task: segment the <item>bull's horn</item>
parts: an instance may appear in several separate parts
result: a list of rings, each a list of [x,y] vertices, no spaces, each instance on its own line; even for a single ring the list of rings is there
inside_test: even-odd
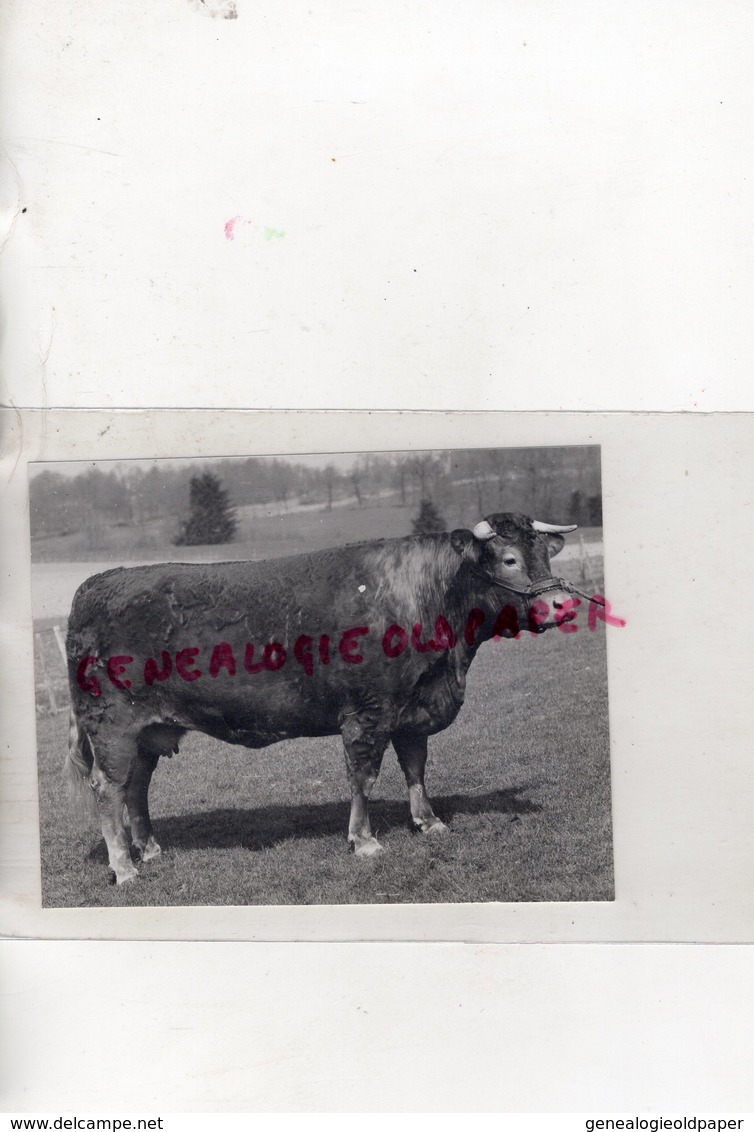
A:
[[[473,534],[477,539],[486,540],[494,537],[496,533],[486,520],[481,520],[473,529]]]
[[[555,534],[568,533],[577,529],[577,525],[553,525],[538,521],[532,520],[532,526],[534,530],[543,533],[551,533]]]

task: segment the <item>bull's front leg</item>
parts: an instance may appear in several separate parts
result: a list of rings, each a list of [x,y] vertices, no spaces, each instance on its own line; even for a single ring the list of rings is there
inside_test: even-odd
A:
[[[424,834],[435,834],[447,832],[447,827],[434,813],[426,793],[424,777],[428,751],[428,741],[426,736],[397,733],[392,735],[392,742],[407,783],[412,820],[415,827]]]
[[[355,714],[346,717],[341,728],[344,743],[347,772],[351,793],[351,809],[349,823],[348,840],[357,856],[370,856],[382,852],[382,847],[372,834],[368,811],[368,797],[377,779],[383,755],[388,743],[387,734],[373,730],[368,721],[363,720]]]

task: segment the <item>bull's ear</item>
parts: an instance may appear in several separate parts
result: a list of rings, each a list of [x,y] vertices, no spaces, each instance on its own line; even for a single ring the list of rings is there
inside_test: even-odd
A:
[[[548,544],[549,557],[552,558],[560,552],[565,544],[565,540],[563,536],[559,534],[548,533],[545,537],[546,537]]]
[[[450,539],[451,545],[455,552],[462,558],[477,561],[479,557],[481,546],[470,530],[464,529],[455,529],[450,534]]]

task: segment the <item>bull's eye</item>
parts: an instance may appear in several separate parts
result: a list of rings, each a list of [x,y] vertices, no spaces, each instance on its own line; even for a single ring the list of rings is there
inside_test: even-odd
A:
[[[511,556],[503,557],[503,563],[507,566],[517,566],[517,561],[515,557]]]

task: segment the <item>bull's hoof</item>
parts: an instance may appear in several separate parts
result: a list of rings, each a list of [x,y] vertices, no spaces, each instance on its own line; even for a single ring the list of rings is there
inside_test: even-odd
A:
[[[129,870],[125,869],[118,874],[112,869],[109,871],[108,880],[108,884],[120,886],[127,882],[138,878],[139,874],[134,867]]]
[[[352,838],[350,842],[352,850],[356,856],[364,858],[375,856],[383,852],[383,848],[374,837],[365,838],[359,837],[357,838]]]
[[[142,860],[145,862],[149,861],[161,855],[162,851],[160,845],[153,839],[155,838],[151,837],[142,851]]]
[[[133,861],[137,863],[142,862],[147,862],[160,855],[162,851],[160,847],[152,835],[150,836],[146,844],[142,846],[134,842],[130,848],[130,854]]]
[[[424,821],[414,821],[414,830],[423,835],[439,835],[449,833],[449,829],[439,818],[434,818]]]

